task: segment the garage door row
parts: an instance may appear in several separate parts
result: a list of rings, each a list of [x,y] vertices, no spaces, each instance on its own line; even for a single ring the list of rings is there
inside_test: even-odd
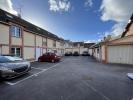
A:
[[[128,64],[133,64],[133,45],[121,45],[119,46],[108,46],[108,58],[107,58],[109,63],[113,63]]]

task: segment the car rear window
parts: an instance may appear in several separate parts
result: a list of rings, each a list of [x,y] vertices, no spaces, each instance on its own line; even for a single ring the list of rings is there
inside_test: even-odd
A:
[[[12,62],[10,61],[12,60],[10,60],[5,57],[0,57],[0,63]]]

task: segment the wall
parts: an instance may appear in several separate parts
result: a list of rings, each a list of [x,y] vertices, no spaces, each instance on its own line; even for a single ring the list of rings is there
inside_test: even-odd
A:
[[[51,39],[47,39],[47,42],[48,46],[47,44],[48,48],[53,48],[53,40]]]
[[[1,24],[0,25],[0,44],[9,44],[9,26]]]
[[[36,35],[36,46],[42,47],[42,37],[38,35]]]
[[[12,40],[11,45],[20,45],[18,46],[22,45],[22,37],[19,38],[13,37],[11,38],[11,42]]]
[[[102,56],[101,60],[104,61],[105,61],[105,45],[102,45],[101,48],[101,58]]]
[[[73,53],[76,52],[80,53],[79,52],[79,48],[73,48]]]
[[[80,54],[81,54],[85,51],[89,52],[88,51],[88,48],[85,48],[81,47],[80,50]]]
[[[34,48],[24,47],[24,59],[35,59],[35,49]]]
[[[119,43],[117,44],[127,42],[132,42],[133,44],[133,35],[129,35],[131,36],[128,36],[118,39],[115,40],[110,42],[110,43],[115,44],[116,44]]]
[[[2,49],[2,54],[4,55],[5,54],[9,54],[9,46],[2,46],[1,51]]]
[[[35,46],[35,35],[29,32],[25,32],[24,30],[24,46]]]

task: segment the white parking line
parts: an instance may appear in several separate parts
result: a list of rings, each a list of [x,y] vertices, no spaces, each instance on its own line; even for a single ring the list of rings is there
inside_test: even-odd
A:
[[[31,67],[31,68],[39,70],[43,70],[43,68],[41,68]]]
[[[43,71],[38,72],[38,73],[36,73],[28,77],[25,78],[21,80],[16,82],[9,82],[9,81],[5,81],[6,84],[8,84],[8,85],[16,85],[16,84],[20,83],[30,78],[34,77],[34,76],[38,76],[40,74],[48,70],[52,69],[53,68],[62,63],[62,62],[61,63],[58,63],[49,68],[47,68],[47,69],[35,68]],[[64,62],[64,61],[63,61]]]
[[[99,94],[101,96],[106,100],[112,100],[106,96],[102,93],[100,92],[95,88],[86,82],[83,83],[85,84],[89,87],[95,92]]]

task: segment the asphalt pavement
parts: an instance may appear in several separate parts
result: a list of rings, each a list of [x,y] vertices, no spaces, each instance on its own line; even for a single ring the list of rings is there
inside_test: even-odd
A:
[[[133,98],[133,80],[130,79],[125,75],[129,72],[133,72],[133,66],[126,65],[106,64],[100,63],[90,57],[82,57],[78,56],[80,57],[65,57],[62,61],[58,63],[36,62],[32,63],[32,69],[30,73],[15,79],[11,80],[4,81],[0,81],[0,100],[132,100]]]

